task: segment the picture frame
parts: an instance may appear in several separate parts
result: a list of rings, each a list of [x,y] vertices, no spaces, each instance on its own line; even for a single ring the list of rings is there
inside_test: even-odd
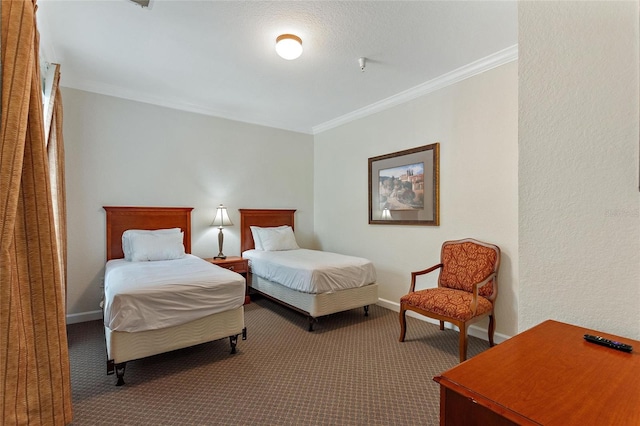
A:
[[[439,142],[431,144],[374,157],[368,159],[369,224],[440,226],[439,203]]]

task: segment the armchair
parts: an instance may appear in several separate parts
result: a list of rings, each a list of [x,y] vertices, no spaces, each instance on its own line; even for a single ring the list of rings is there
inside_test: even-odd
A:
[[[399,316],[401,328],[399,342],[404,342],[406,331],[406,311],[409,310],[440,321],[440,330],[444,330],[444,321],[449,322],[459,327],[459,349],[460,363],[466,359],[467,351],[467,327],[489,315],[488,337],[490,346],[494,346],[493,338],[495,327],[494,306],[498,291],[498,273],[500,262],[500,247],[472,239],[463,239],[444,242],[442,246],[440,263],[427,269],[411,273],[411,282],[409,292],[400,299],[400,312]],[[439,270],[438,287],[416,291],[416,277]]]

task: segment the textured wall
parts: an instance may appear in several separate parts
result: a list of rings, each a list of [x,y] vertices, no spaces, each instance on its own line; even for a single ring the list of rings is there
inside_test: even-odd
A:
[[[399,309],[399,298],[408,291],[411,271],[417,271],[438,263],[441,245],[444,240],[473,237],[500,245],[503,254],[500,275],[500,288],[497,306],[497,333],[510,337],[517,332],[518,257],[517,244],[517,87],[518,67],[516,62],[512,62],[393,108],[316,135],[314,144],[315,230],[323,249],[366,257],[372,260],[377,267],[380,297],[384,306]],[[437,227],[396,225],[368,225],[368,158],[437,142],[441,142],[440,153],[441,225]],[[436,274],[432,274],[422,285],[435,285]],[[486,327],[486,322],[480,322],[479,328]],[[487,338],[483,330],[479,335]]]
[[[638,2],[519,2],[519,254],[520,276],[519,317],[521,331],[549,318],[636,338],[640,337],[640,219],[638,180]]]
[[[210,226],[218,203],[228,205],[230,218],[237,225],[224,229],[224,254],[239,256],[239,208],[296,208],[296,235],[302,245],[313,244],[313,136],[180,111],[67,88],[63,92],[66,155],[69,247],[68,312],[71,322],[88,318],[75,315],[98,310],[105,259],[105,215],[102,205],[194,206],[192,214],[192,250],[195,255],[209,258],[218,253],[217,229]]]

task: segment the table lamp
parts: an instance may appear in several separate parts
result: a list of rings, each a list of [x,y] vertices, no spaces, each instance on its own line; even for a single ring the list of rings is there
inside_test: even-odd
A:
[[[223,233],[222,229],[226,226],[232,226],[233,224],[229,218],[226,207],[221,204],[217,209],[216,214],[211,226],[218,226],[219,230],[218,237],[219,252],[217,256],[214,257],[214,259],[226,259],[226,256],[222,253],[223,245]]]

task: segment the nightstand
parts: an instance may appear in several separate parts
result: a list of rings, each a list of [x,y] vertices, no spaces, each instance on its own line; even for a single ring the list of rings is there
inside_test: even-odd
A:
[[[241,257],[233,256],[227,256],[227,258],[223,259],[205,258],[205,260],[218,266],[228,269],[232,271],[240,274],[244,277],[246,281],[249,268],[248,265],[248,260]],[[245,300],[245,304],[250,303],[250,299],[248,291],[248,287],[246,287]]]

